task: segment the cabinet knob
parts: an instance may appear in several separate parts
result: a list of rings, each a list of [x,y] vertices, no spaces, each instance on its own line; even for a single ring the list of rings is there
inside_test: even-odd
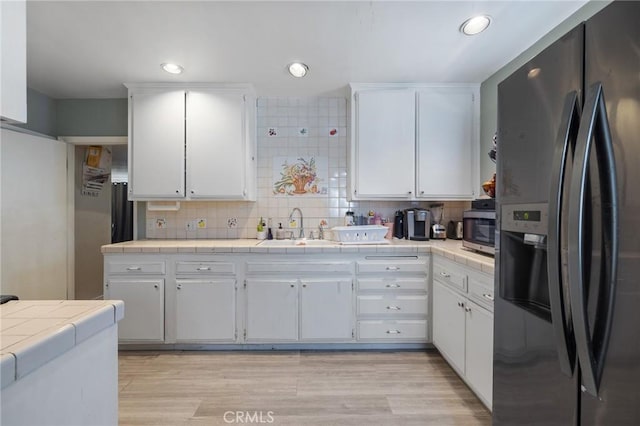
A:
[[[176,190],[176,194],[179,194],[179,190]]]
[[[305,288],[308,286],[305,284],[303,284],[302,287]]]
[[[157,289],[159,288],[158,284],[154,284],[154,288]]]
[[[196,192],[193,190],[191,190],[190,193],[193,194]]]
[[[450,276],[451,275],[445,272],[440,272],[440,275],[445,278],[449,278]]]
[[[420,193],[422,196],[425,192],[426,191],[420,191]]]
[[[408,195],[411,195],[412,193],[412,191],[408,191]]]
[[[471,308],[467,307],[465,307],[465,312],[471,312]]]
[[[182,288],[180,284],[177,285],[177,290],[180,290]]]
[[[290,287],[293,288],[296,286],[293,284],[291,284]]]

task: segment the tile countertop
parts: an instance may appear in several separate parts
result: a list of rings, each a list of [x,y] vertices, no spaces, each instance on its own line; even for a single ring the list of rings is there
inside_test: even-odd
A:
[[[74,301],[60,300],[18,300],[0,305],[0,373],[1,387],[2,389],[59,356],[101,331],[118,322],[124,315],[124,305],[123,301],[81,300]]]
[[[386,244],[342,245],[338,243],[320,246],[306,245],[300,245],[292,241],[290,245],[286,245],[275,247],[261,245],[262,241],[254,239],[199,240],[141,240],[105,245],[101,247],[102,254],[119,253],[245,253],[294,254],[307,253],[311,254],[326,253],[379,253],[412,252],[432,253],[444,256],[454,261],[490,274],[494,274],[494,257],[463,248],[461,240],[433,240],[422,242],[395,239]]]

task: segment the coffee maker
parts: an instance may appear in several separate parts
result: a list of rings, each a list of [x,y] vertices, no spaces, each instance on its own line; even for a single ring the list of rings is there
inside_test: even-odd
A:
[[[429,235],[431,223],[430,212],[428,210],[417,208],[412,208],[404,210],[404,235],[406,239],[418,241],[425,241],[429,240]]]

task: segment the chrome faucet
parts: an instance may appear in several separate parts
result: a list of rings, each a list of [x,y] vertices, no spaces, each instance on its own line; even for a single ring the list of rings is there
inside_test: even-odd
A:
[[[297,210],[300,216],[300,229],[299,238],[304,238],[304,229],[303,218],[303,214],[300,208],[296,207],[295,209],[294,207],[289,217],[289,221],[291,222],[294,214]]]

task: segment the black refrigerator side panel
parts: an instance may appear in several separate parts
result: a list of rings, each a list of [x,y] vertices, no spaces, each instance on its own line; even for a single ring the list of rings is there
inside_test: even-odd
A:
[[[584,28],[580,25],[553,44],[502,82],[498,88],[498,109],[497,216],[500,242],[496,252],[496,299],[494,309],[494,366],[493,425],[576,425],[578,420],[578,376],[568,377],[561,373],[552,322],[500,297],[503,288],[525,285],[532,287],[547,285],[547,280],[532,275],[515,267],[526,255],[509,247],[507,233],[499,227],[502,220],[499,211],[503,205],[518,203],[545,203],[549,201],[551,169],[555,144],[567,94],[575,90],[582,103]]]
[[[582,392],[581,411],[581,425],[640,425],[640,419],[640,1],[615,1],[588,21],[585,28],[585,86],[587,90],[593,83],[602,83],[614,151],[618,189],[619,251],[614,312],[611,335],[602,373],[598,399]],[[599,199],[592,198],[592,210],[599,209]],[[596,259],[592,259],[592,269],[596,267]]]
[[[498,201],[502,204],[544,203],[549,201],[551,168],[557,134],[560,127],[565,98],[570,91],[578,92],[578,100],[582,103],[583,75],[583,26],[580,25],[550,46],[498,85],[498,154],[497,187]]]

